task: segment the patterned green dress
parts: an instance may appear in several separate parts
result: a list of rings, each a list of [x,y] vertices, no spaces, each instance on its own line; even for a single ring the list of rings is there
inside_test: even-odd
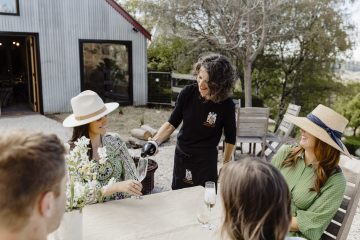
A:
[[[327,180],[320,190],[320,194],[309,190],[314,185],[315,175],[314,168],[311,164],[306,166],[304,159],[304,154],[301,154],[295,166],[289,167],[282,166],[283,161],[285,160],[291,151],[293,146],[286,145],[281,147],[272,160],[272,164],[280,170],[284,177],[288,185],[292,198],[292,215],[296,216],[300,232],[290,232],[290,236],[297,236],[312,240],[317,240],[321,238],[321,236],[335,214],[341,203],[345,191],[346,183],[345,177],[341,171],[333,173]]]
[[[107,157],[107,161],[103,164],[97,163],[97,179],[102,187],[106,185],[113,176],[117,182],[132,179],[137,179],[136,168],[134,162],[127,149],[125,142],[123,142],[118,134],[114,133],[106,133],[102,138],[102,144],[106,149]],[[115,200],[126,198],[130,196],[129,194],[125,193],[115,193],[114,195],[108,196],[103,199],[104,201]]]

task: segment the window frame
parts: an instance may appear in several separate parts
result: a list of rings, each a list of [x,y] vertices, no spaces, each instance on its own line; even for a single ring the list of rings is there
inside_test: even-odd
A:
[[[81,91],[87,90],[85,88],[84,69],[83,48],[84,44],[88,43],[103,44],[115,44],[122,45],[126,46],[126,47],[128,51],[129,81],[129,90],[128,94],[129,98],[128,101],[124,101],[116,100],[115,101],[120,103],[122,105],[132,105],[133,103],[133,68],[132,61],[133,63],[132,56],[132,41],[112,40],[87,39],[79,39],[79,48],[80,70],[80,75]]]

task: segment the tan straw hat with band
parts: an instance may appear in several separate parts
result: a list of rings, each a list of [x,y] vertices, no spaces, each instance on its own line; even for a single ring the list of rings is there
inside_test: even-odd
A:
[[[114,102],[112,103],[108,103],[104,104],[103,100],[98,96],[98,94],[90,90],[86,90],[71,99],[71,103],[73,114],[67,117],[63,122],[63,127],[74,127],[84,125],[97,120],[108,114],[118,108],[119,104]]]
[[[351,156],[347,149],[341,140],[342,135],[349,121],[343,116],[331,109],[323,105],[319,104],[312,112],[305,117],[297,117],[290,115],[285,114],[285,118],[289,121],[317,138],[333,147],[348,156],[351,157]]]

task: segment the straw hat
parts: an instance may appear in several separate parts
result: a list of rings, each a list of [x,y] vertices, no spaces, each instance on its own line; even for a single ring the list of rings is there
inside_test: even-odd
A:
[[[98,96],[98,94],[90,90],[86,90],[71,99],[71,103],[73,114],[67,117],[63,122],[63,127],[74,127],[83,125],[97,120],[108,114],[118,108],[119,104],[114,102],[112,103],[108,103],[104,104],[103,100]]]
[[[345,128],[349,121],[343,116],[331,109],[323,105],[319,104],[312,112],[305,117],[297,117],[290,115],[285,115],[286,119],[307,132],[338,150],[351,158],[350,154],[341,140],[342,133],[344,132]]]

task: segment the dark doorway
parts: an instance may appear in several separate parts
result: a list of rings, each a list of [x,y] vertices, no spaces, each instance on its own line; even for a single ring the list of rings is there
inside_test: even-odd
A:
[[[2,115],[8,115],[31,112],[41,112],[40,105],[40,95],[38,67],[37,40],[36,36],[34,35],[10,34],[0,33],[0,99]]]

